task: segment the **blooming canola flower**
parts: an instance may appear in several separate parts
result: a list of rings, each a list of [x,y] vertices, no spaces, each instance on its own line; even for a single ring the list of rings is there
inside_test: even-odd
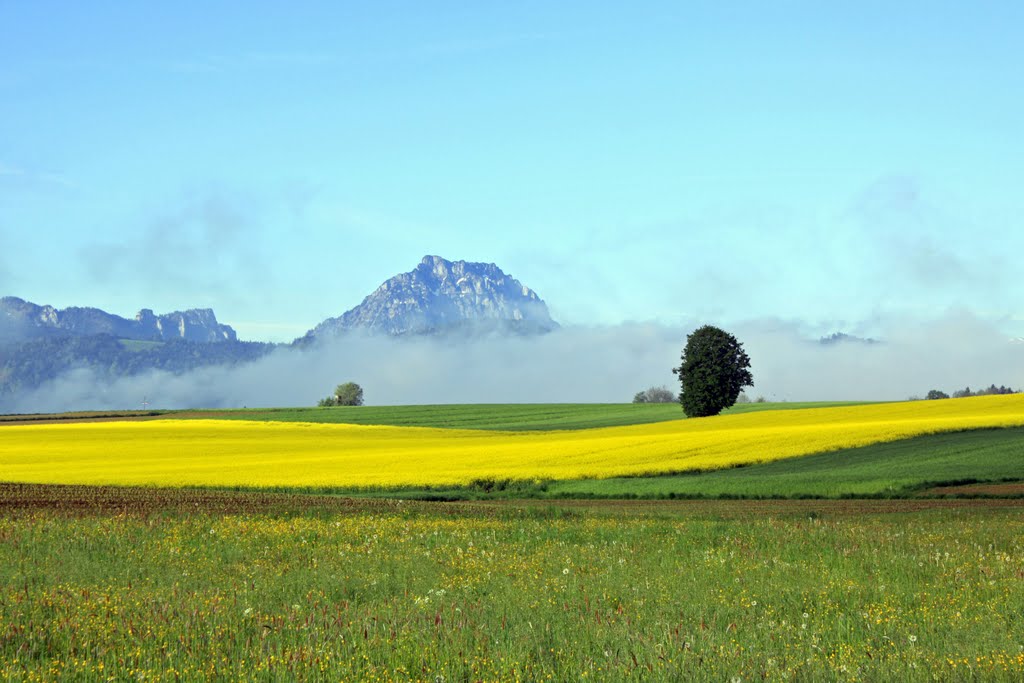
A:
[[[0,482],[182,486],[296,486],[379,487],[466,484],[481,477],[522,480],[600,478],[713,469],[794,457],[948,431],[1024,425],[1024,395],[757,412],[620,427],[538,432],[511,432],[405,427],[223,420],[166,420],[0,426]]]

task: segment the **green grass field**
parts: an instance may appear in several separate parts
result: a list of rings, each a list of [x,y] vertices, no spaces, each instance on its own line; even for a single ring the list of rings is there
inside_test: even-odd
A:
[[[559,482],[550,483],[545,494],[552,497],[587,495],[616,497],[634,495],[645,497],[673,496],[804,497],[832,497],[866,495],[908,495],[934,484],[1024,479],[1024,428],[967,431],[924,436],[906,440],[719,471],[676,476]]]
[[[194,417],[226,419],[428,427],[512,431],[549,430],[568,430],[641,424],[686,418],[679,405],[673,404],[470,404],[309,408],[293,408],[181,411],[165,413],[164,417],[186,419]],[[855,402],[817,402],[813,403],[753,403],[736,405],[723,413],[730,414],[767,410],[786,410],[857,405],[864,404]]]
[[[460,681],[1021,681],[1024,668],[1024,500],[939,500],[914,498],[927,484],[1024,479],[1024,427],[942,434],[722,471],[673,476],[512,484],[487,480],[455,490],[380,491],[363,498],[268,492],[0,484],[0,681],[60,681]],[[651,405],[443,406],[177,412],[162,417],[311,421],[520,430],[598,427],[679,419],[679,407]],[[622,500],[671,496],[776,497],[890,496],[888,500]],[[824,406],[786,403],[741,405],[737,411]],[[415,498],[483,499],[470,502],[419,502]]]
[[[801,501],[660,501],[644,512],[606,502],[600,513],[558,508],[405,503],[160,490],[0,486],[0,679],[24,681],[446,681],[1020,681],[1024,675],[1024,521],[1019,507],[962,507],[963,501],[931,501],[937,509],[880,513],[867,503],[907,506],[914,501],[817,501],[812,511]]]
[[[163,419],[192,419],[205,418],[247,420],[429,427],[513,431],[582,429],[651,423],[685,418],[679,404],[460,404],[342,407],[319,408],[315,407],[172,410],[85,411],[69,413],[19,415],[0,415],[0,424],[20,422],[159,417]],[[740,404],[726,410],[724,415],[765,410],[785,410],[862,405],[867,402],[771,402]]]

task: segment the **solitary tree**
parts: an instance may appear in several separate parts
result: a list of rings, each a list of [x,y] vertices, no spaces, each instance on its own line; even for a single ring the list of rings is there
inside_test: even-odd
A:
[[[336,387],[334,394],[336,405],[343,406],[361,406],[363,403],[363,389],[357,383],[351,382],[347,382]]]
[[[714,326],[705,325],[689,335],[682,353],[682,362],[679,368],[673,368],[673,372],[678,375],[682,386],[679,400],[687,417],[701,417],[715,415],[735,403],[744,386],[753,386],[753,379],[749,370],[750,361],[740,342],[732,335]]]
[[[351,382],[347,382],[336,387],[333,395],[319,401],[318,404],[321,407],[338,406],[359,406],[363,405],[363,390],[357,383]]]

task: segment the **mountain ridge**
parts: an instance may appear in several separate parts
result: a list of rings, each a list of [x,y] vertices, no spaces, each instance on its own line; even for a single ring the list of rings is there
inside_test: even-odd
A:
[[[237,341],[237,333],[229,325],[218,323],[213,309],[190,309],[158,315],[148,308],[141,309],[132,320],[96,308],[71,306],[61,310],[49,305],[41,305],[13,296],[0,297],[0,343],[18,343],[38,338],[72,336],[83,337],[104,334],[119,338],[146,341],[166,341],[177,339],[195,342],[212,342]]]
[[[131,320],[94,308],[41,306],[16,297],[0,297],[0,411],[16,404],[16,395],[39,387],[77,369],[87,369],[100,384],[157,370],[179,375],[204,367],[237,365],[252,362],[279,349],[300,349],[316,341],[358,331],[391,336],[448,335],[452,338],[470,338],[483,334],[520,335],[542,334],[559,328],[540,296],[493,264],[449,260],[428,255],[412,271],[389,278],[355,307],[340,316],[327,319],[290,345],[239,341],[232,327],[219,323],[212,309],[192,309],[160,315],[144,308]]]
[[[545,303],[536,293],[493,263],[451,261],[435,255],[426,255],[413,270],[387,279],[358,305],[339,316],[324,320],[296,341],[300,342],[338,335],[357,330],[391,336],[494,332],[526,335],[541,334],[558,329],[560,325],[551,318]]]

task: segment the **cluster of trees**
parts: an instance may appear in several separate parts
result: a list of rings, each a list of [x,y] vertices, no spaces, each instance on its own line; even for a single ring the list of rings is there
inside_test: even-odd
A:
[[[988,388],[975,391],[973,391],[968,387],[964,389],[955,391],[951,395],[939,390],[935,389],[930,390],[926,396],[926,400],[933,400],[953,398],[962,398],[975,396],[1000,395],[1019,393],[1011,388],[1002,385],[998,386],[992,384]]]
[[[360,385],[354,382],[348,382],[338,385],[332,395],[320,400],[317,405],[320,407],[349,406],[362,406],[364,401],[363,396],[363,390]]]
[[[632,402],[635,404],[640,403],[672,403],[676,401],[676,395],[664,385],[660,387],[651,387],[643,391],[638,392],[634,397]]]

